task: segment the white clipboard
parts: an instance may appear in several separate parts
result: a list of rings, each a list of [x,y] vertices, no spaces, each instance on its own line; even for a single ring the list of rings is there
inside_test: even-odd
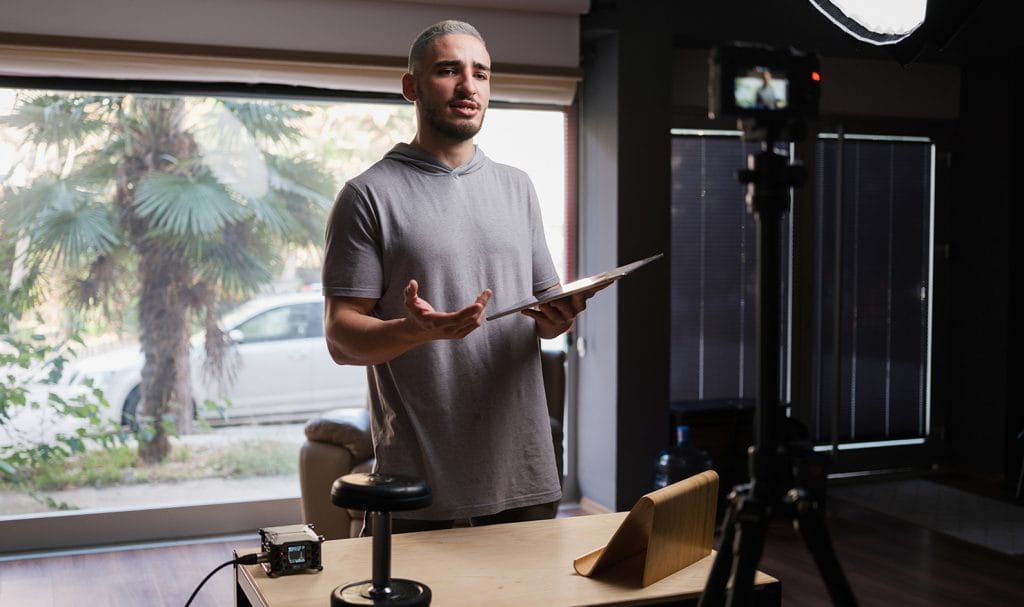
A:
[[[660,252],[659,254],[581,279],[572,282],[557,288],[550,289],[537,296],[522,300],[507,308],[486,317],[488,321],[494,320],[541,304],[550,302],[582,292],[612,283],[627,275],[637,269],[664,256]]]

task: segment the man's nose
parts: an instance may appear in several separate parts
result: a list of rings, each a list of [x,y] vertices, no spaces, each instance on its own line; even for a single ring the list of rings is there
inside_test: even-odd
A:
[[[478,91],[477,84],[472,72],[463,72],[458,83],[458,88],[468,96],[476,95]]]

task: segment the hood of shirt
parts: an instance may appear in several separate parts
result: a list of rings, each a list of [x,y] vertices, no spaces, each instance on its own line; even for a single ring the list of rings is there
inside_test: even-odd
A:
[[[476,146],[474,156],[466,163],[453,169],[449,167],[440,160],[423,150],[407,143],[398,143],[385,155],[385,159],[401,162],[428,174],[458,176],[469,174],[481,168],[486,163],[487,158],[480,148]]]

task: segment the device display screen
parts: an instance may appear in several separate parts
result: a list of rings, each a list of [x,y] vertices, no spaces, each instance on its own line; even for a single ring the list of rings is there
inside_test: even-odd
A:
[[[788,97],[789,81],[785,71],[771,68],[767,66],[754,66],[749,68],[737,70],[734,79],[734,101],[737,108],[752,110],[777,111],[786,109],[788,105]]]
[[[289,564],[303,564],[306,560],[305,549],[304,545],[287,546],[287,557]]]

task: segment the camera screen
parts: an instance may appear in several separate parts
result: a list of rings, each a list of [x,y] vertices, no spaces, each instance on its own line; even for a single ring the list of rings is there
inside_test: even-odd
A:
[[[749,68],[737,70],[734,80],[734,101],[737,108],[751,110],[777,111],[786,109],[788,105],[788,96],[789,82],[785,71],[771,68],[767,66],[754,66]]]
[[[287,559],[290,564],[300,564],[306,562],[305,551],[305,545],[294,545],[287,547]]]

